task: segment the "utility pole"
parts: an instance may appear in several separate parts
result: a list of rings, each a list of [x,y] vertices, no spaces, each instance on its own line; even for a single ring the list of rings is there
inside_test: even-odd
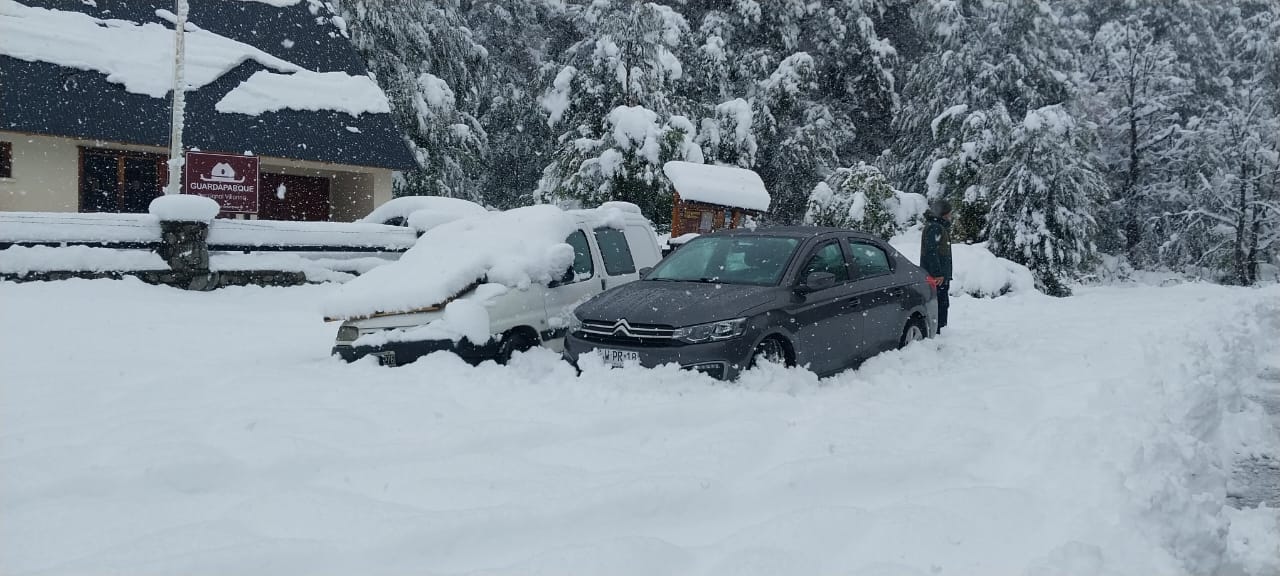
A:
[[[170,150],[168,164],[168,181],[164,194],[181,194],[181,179],[184,163],[182,142],[185,110],[185,29],[188,7],[188,0],[176,0],[174,79],[172,91],[172,104]]]

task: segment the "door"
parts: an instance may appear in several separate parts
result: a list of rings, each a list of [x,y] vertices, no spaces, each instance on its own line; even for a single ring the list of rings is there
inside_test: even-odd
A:
[[[840,370],[850,365],[858,353],[855,349],[863,345],[860,339],[862,334],[850,317],[859,307],[851,279],[847,256],[839,239],[832,239],[821,243],[809,252],[796,278],[798,285],[810,274],[817,272],[831,273],[835,278],[835,284],[829,288],[801,295],[791,309],[797,364],[808,367],[816,373],[825,374]]]
[[[118,160],[117,156],[85,152],[82,157],[82,170],[80,183],[81,191],[81,200],[80,204],[82,212],[119,212],[120,203],[118,189]]]
[[[545,319],[539,327],[540,335],[549,348],[556,350],[562,349],[562,339],[569,324],[569,316],[578,305],[601,291],[592,249],[585,231],[577,230],[566,239],[566,243],[573,247],[575,256],[573,264],[560,279],[550,284],[544,294]]]
[[[159,172],[157,162],[153,159],[133,157],[123,157],[122,206],[120,212],[137,213],[143,213],[148,212],[151,201],[163,193],[159,186]]]
[[[623,231],[612,227],[602,227],[594,230],[594,235],[600,254],[605,273],[602,279],[601,286],[603,291],[633,280],[637,277],[637,271],[629,244]]]
[[[906,320],[901,302],[906,288],[893,272],[887,252],[873,243],[850,237],[849,244],[855,275],[855,284],[858,288],[863,320],[865,338],[869,344],[864,359],[880,352],[896,348],[899,343]]]
[[[304,221],[327,221],[330,217],[329,179],[325,178],[267,173],[262,173],[260,179],[259,210],[258,219],[271,220]]]

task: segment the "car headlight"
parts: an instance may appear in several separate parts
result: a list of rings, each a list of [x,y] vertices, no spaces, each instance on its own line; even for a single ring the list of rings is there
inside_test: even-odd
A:
[[[355,340],[360,337],[359,330],[356,326],[347,325],[339,327],[336,339],[341,342],[350,342]]]
[[[582,323],[581,318],[574,312],[568,312],[566,320],[566,327],[567,333],[574,333],[580,330]]]
[[[697,343],[731,339],[742,335],[745,329],[747,317],[677,328],[671,338],[691,343]]]

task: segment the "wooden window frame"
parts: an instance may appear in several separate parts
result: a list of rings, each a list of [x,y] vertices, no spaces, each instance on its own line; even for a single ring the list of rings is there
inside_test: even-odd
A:
[[[158,153],[89,146],[78,146],[77,191],[78,212],[85,212],[86,204],[84,194],[84,180],[85,156],[91,154],[95,155],[115,157],[117,161],[117,179],[116,184],[117,206],[124,204],[125,184],[125,158],[135,158],[151,160],[157,162],[157,184],[162,186],[167,181],[168,171],[167,156]]]

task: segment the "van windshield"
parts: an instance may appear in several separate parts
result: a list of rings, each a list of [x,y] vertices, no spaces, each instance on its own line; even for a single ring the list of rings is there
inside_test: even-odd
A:
[[[777,285],[799,244],[797,238],[746,236],[704,236],[693,240],[677,250],[657,266],[645,279],[660,281],[683,281],[754,285]]]

